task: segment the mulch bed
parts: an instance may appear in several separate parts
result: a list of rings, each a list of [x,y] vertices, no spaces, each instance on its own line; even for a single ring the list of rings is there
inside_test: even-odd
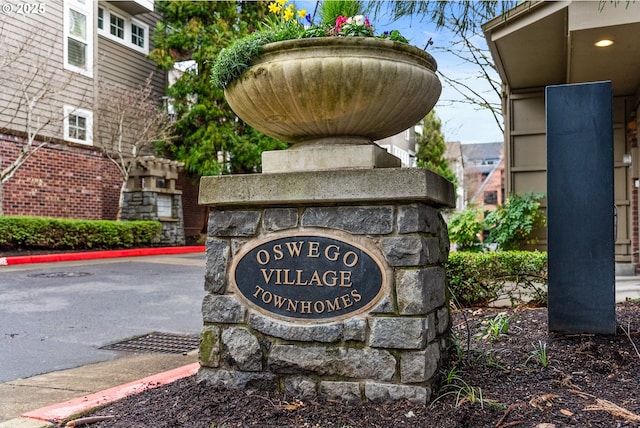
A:
[[[442,375],[443,385],[434,394],[435,402],[422,406],[402,402],[391,404],[346,404],[318,399],[303,401],[277,393],[217,390],[198,383],[191,377],[123,399],[93,412],[92,416],[109,416],[110,420],[91,424],[90,427],[200,427],[204,428],[257,427],[311,427],[315,428],[398,427],[534,427],[539,428],[582,427],[640,427],[640,302],[627,302],[617,305],[618,334],[614,336],[582,335],[556,335],[547,333],[547,313],[545,308],[522,308],[507,310],[481,308],[454,312],[454,335],[457,346],[452,347],[450,363]],[[492,331],[501,332],[496,326],[500,317],[507,322],[506,332],[496,335]]]

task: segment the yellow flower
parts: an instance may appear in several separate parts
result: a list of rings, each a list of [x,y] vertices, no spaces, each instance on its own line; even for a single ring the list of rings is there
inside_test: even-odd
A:
[[[271,2],[268,7],[269,11],[276,14],[279,12],[280,12],[281,8],[277,3]]]
[[[284,19],[287,21],[289,21],[294,15],[293,11],[291,9],[287,8],[284,13]]]
[[[305,18],[305,17],[307,13],[306,9],[303,9],[298,11],[298,16],[301,18]]]
[[[277,5],[281,7],[285,5],[287,1],[288,0],[276,0]]]

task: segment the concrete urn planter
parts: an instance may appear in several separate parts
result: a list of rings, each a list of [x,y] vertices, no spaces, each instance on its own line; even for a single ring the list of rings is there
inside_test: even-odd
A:
[[[413,46],[388,40],[360,37],[328,37],[289,40],[265,45],[264,51],[243,74],[225,89],[226,99],[236,114],[254,128],[275,138],[294,144],[293,148],[333,145],[362,145],[394,135],[414,125],[433,108],[441,92],[441,85],[435,73],[438,65],[431,55]]]

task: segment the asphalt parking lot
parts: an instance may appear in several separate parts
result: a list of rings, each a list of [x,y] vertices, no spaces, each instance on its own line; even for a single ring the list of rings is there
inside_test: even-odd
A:
[[[198,335],[202,324],[201,307],[204,290],[204,267],[205,257],[203,252],[177,255],[140,257],[12,266],[0,266],[0,383],[50,372],[122,357],[126,352],[100,348],[131,338],[157,332],[175,335]]]

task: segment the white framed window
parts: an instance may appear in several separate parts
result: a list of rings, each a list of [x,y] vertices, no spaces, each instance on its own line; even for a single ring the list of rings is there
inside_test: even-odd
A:
[[[64,68],[84,75],[88,77],[93,77],[93,32],[91,28],[93,20],[92,10],[92,5],[80,0],[65,0],[64,5],[64,45],[63,49],[64,61]]]
[[[110,19],[110,26],[109,30],[111,35],[116,37],[119,39],[125,39],[125,19],[119,16],[112,12],[111,11],[109,15]]]
[[[146,39],[145,34],[145,28],[141,26],[134,22],[131,22],[131,43],[141,48],[145,48]]]
[[[93,143],[93,112],[89,110],[77,108],[72,106],[64,105],[64,118],[63,122],[64,136],[64,140],[81,144],[92,145]]]
[[[98,10],[98,14],[97,23],[98,29],[104,29],[104,9],[101,7],[99,7]]]
[[[149,26],[121,11],[112,5],[101,5],[98,9],[97,28],[100,35],[144,54],[148,54],[149,50]]]

